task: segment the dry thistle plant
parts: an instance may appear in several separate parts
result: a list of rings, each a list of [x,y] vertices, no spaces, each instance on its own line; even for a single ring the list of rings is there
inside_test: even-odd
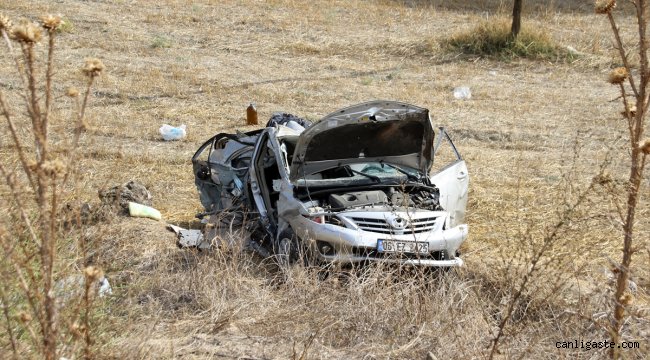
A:
[[[650,70],[648,62],[648,49],[646,29],[648,24],[647,11],[648,5],[645,0],[639,0],[631,1],[635,7],[638,32],[638,43],[635,47],[639,57],[639,64],[633,66],[628,59],[629,52],[621,39],[620,31],[612,12],[616,5],[616,0],[604,1],[600,0],[595,3],[595,13],[606,15],[610,23],[615,40],[615,44],[624,67],[614,69],[610,74],[608,79],[611,84],[619,87],[624,108],[623,115],[626,122],[629,135],[629,174],[628,183],[625,190],[626,204],[625,208],[617,207],[617,211],[622,225],[623,234],[623,255],[620,263],[616,265],[615,271],[616,281],[611,320],[608,328],[612,342],[619,343],[622,339],[622,330],[627,314],[627,305],[629,304],[628,283],[632,269],[632,258],[637,249],[634,248],[635,232],[634,226],[638,203],[641,195],[640,188],[647,157],[650,152],[650,139],[644,139],[644,133],[650,93],[648,86],[650,81]],[[610,356],[615,359],[620,357],[618,347],[611,347]],[[634,104],[629,101],[630,97],[634,99]]]
[[[0,303],[2,310],[2,339],[8,339],[8,343],[0,343],[3,348],[9,348],[14,358],[33,356],[48,359],[58,359],[62,356],[75,356],[81,347],[85,358],[92,357],[91,346],[93,342],[88,319],[100,270],[85,268],[85,294],[74,301],[60,301],[57,285],[63,275],[57,254],[64,240],[69,241],[72,236],[60,227],[61,201],[74,185],[72,180],[76,169],[75,154],[83,128],[82,124],[92,84],[104,68],[99,59],[88,60],[83,70],[88,79],[82,102],[78,98],[79,91],[68,90],[67,95],[74,98],[76,104],[70,117],[75,125],[72,140],[60,150],[51,138],[50,123],[55,116],[53,104],[56,98],[53,90],[56,34],[62,23],[60,16],[42,16],[40,24],[25,20],[14,25],[7,16],[0,14],[0,34],[4,43],[5,53],[12,60],[20,85],[6,91],[0,88],[0,114],[6,123],[1,139],[8,135],[11,152],[0,160],[0,190],[3,194],[0,203],[2,209],[9,209],[0,214],[0,244],[4,251],[4,259],[0,266]],[[44,38],[47,42],[45,59],[40,61],[41,51],[37,46]],[[11,98],[16,98],[19,106],[12,106]]]

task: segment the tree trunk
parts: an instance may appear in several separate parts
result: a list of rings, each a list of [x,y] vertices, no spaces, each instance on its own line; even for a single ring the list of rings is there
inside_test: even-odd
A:
[[[522,1],[524,0],[514,0],[514,4],[513,9],[512,18],[511,35],[513,39],[516,39],[520,31],[521,27],[521,21]]]

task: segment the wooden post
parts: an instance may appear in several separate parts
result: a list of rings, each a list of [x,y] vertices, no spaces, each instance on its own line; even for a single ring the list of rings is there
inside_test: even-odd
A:
[[[513,39],[516,39],[520,31],[521,27],[521,21],[522,1],[524,0],[514,0],[514,4],[513,9],[512,18],[511,35]]]

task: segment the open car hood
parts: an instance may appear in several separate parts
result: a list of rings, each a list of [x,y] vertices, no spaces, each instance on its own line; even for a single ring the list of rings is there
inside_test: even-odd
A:
[[[290,178],[292,182],[304,176],[345,164],[383,161],[391,164],[406,166],[417,169],[426,174],[431,167],[432,159],[433,130],[427,109],[404,103],[392,101],[371,101],[339,110],[328,115],[301,133],[294,151],[290,171]]]

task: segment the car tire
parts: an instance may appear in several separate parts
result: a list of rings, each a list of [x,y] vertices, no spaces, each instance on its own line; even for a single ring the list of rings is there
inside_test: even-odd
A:
[[[315,266],[313,253],[309,246],[301,241],[301,239],[296,236],[292,229],[287,229],[281,233],[275,247],[275,252],[279,266],[288,267],[299,265],[307,267]]]
[[[288,267],[292,265],[294,256],[293,243],[292,239],[285,237],[281,237],[276,247],[276,252],[278,264],[282,267]]]
[[[274,248],[278,264],[282,267],[288,268],[296,264],[299,257],[298,244],[298,239],[294,232],[290,229],[287,229],[280,234]]]

